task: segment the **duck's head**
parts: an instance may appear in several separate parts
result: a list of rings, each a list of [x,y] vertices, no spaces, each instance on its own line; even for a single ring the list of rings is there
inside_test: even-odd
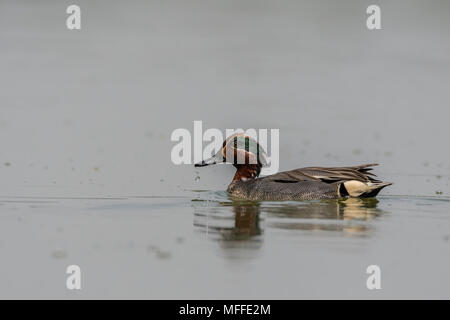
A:
[[[201,167],[221,163],[232,163],[238,170],[234,180],[238,179],[243,180],[258,177],[262,167],[267,165],[267,155],[263,148],[251,137],[243,133],[237,133],[230,136],[223,142],[222,147],[215,155],[210,158],[195,164],[195,167]]]

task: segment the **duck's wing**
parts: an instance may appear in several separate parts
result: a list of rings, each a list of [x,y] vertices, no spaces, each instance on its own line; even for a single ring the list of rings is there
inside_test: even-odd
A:
[[[319,181],[325,184],[334,184],[338,185],[338,192],[339,196],[363,197],[375,197],[383,188],[392,184],[389,182],[383,182],[375,178],[376,176],[369,171],[378,164],[364,164],[364,165],[348,167],[309,167],[288,171],[282,172],[262,178],[277,183],[296,183],[304,181]]]
[[[328,183],[332,183],[342,181],[347,181],[354,180],[362,182],[368,182],[377,183],[382,182],[376,179],[374,174],[369,171],[373,169],[372,167],[379,164],[364,164],[364,165],[348,167],[309,167],[286,171],[271,175],[263,178],[271,181],[291,183],[302,181],[322,181]]]

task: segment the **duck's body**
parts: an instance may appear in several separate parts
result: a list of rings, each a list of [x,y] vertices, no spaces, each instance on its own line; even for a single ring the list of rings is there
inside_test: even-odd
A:
[[[266,164],[266,156],[264,150],[251,138],[242,134],[237,134],[228,138],[224,143],[221,151],[211,158],[203,161],[195,166],[204,166],[222,162],[231,162],[226,159],[233,159],[233,164],[237,170],[235,175],[227,190],[230,195],[236,198],[248,200],[268,200],[272,201],[281,200],[298,200],[335,199],[345,197],[374,197],[385,187],[392,184],[375,179],[375,175],[370,171],[375,164],[368,164],[350,167],[309,167],[287,171],[259,178],[262,166]],[[239,157],[242,161],[241,163],[236,162]]]
[[[381,189],[391,184],[382,182],[373,178],[372,174],[368,172],[374,164],[369,164],[353,167],[343,167],[333,168],[311,167],[282,172],[272,175],[260,178],[246,178],[240,175],[239,168],[234,179],[228,187],[227,191],[233,197],[250,200],[299,200],[332,199],[346,197],[350,196],[355,197],[373,197],[377,195]]]

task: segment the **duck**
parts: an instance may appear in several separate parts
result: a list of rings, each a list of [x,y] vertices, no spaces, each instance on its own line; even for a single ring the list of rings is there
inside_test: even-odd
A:
[[[231,163],[236,169],[235,174],[227,189],[228,194],[233,198],[237,199],[255,201],[276,201],[289,200],[294,201],[350,198],[367,198],[376,197],[381,190],[393,183],[377,180],[375,174],[371,172],[376,163],[345,167],[306,167],[260,177],[261,169],[268,164],[266,151],[251,137],[243,133],[236,133],[225,139],[220,150],[210,158],[196,163],[194,167],[203,167],[221,163]]]

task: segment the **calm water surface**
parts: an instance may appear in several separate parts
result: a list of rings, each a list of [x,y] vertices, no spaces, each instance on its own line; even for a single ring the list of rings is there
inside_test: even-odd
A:
[[[382,196],[377,199],[351,199],[327,201],[293,202],[238,202],[229,200],[225,192],[186,192],[185,197],[132,197],[99,199],[41,198],[0,198],[3,222],[0,227],[2,259],[1,297],[41,297],[92,298],[96,297],[127,298],[357,298],[448,298],[450,282],[447,274],[450,267],[450,199],[443,197],[422,197]],[[68,292],[64,287],[64,267],[69,264],[82,265],[84,286],[79,293]],[[366,266],[378,264],[382,270],[382,291],[369,291],[366,287]]]

